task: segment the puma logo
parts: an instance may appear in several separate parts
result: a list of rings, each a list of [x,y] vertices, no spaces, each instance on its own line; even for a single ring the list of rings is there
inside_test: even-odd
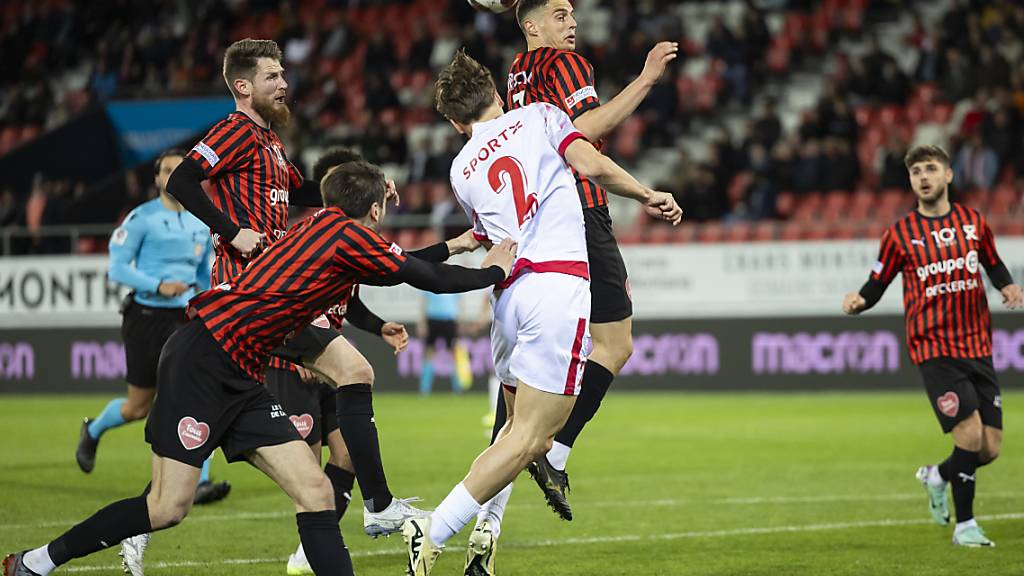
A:
[[[958,475],[961,479],[965,483],[969,481],[971,482],[975,482],[975,475],[968,475],[964,473],[958,473]]]

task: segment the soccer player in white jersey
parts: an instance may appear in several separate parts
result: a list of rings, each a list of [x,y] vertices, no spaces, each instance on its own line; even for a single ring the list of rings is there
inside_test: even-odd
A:
[[[402,529],[408,549],[408,574],[426,576],[448,540],[478,515],[483,505],[509,485],[528,463],[547,452],[574,405],[586,359],[590,302],[589,274],[582,207],[567,163],[608,190],[644,202],[658,216],[677,223],[682,215],[670,196],[647,189],[609,159],[603,156],[577,131],[564,111],[545,103],[532,104],[505,114],[490,73],[461,50],[440,76],[434,88],[437,108],[468,141],[451,167],[452,186],[459,201],[473,222],[475,236],[485,245],[511,239],[518,244],[517,258],[507,279],[495,287],[492,299],[494,319],[491,335],[495,369],[502,382],[508,410],[507,422],[495,442],[474,461],[469,472],[429,517],[409,519]],[[474,531],[466,569],[492,572],[495,532],[485,522]]]

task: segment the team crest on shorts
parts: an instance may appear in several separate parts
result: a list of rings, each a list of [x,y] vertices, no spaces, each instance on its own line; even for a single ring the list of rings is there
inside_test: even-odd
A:
[[[949,417],[955,417],[959,410],[959,405],[960,403],[958,395],[954,392],[950,391],[937,398],[936,402],[938,408],[941,413]]]
[[[210,428],[208,424],[201,422],[190,416],[187,416],[180,419],[177,428],[179,439],[186,450],[194,450],[204,445],[209,438]]]
[[[291,422],[299,433],[304,440],[312,431],[314,422],[312,417],[309,413],[305,413],[300,416],[291,415],[289,418]]]

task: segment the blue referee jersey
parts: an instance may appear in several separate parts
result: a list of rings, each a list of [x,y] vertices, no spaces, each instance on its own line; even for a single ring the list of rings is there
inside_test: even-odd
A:
[[[124,221],[113,233],[109,242],[109,263],[108,276],[110,280],[130,287],[135,293],[135,301],[146,306],[162,308],[184,308],[191,297],[198,292],[210,287],[212,245],[208,227],[188,211],[177,212],[167,209],[158,198],[139,205],[128,214]],[[193,287],[177,297],[169,298],[158,293],[158,286],[165,280],[182,282]]]

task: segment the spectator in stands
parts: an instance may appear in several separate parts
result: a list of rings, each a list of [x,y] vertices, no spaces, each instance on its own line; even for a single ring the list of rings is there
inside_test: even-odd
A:
[[[984,43],[978,48],[978,62],[975,64],[977,72],[977,82],[979,87],[991,89],[1004,86],[1008,86],[1011,68],[1009,63],[1001,54],[997,52],[988,44]]]
[[[1004,166],[1009,164],[1020,149],[1020,119],[1011,117],[1011,109],[1009,105],[998,108],[994,113],[986,116],[982,123],[983,140],[992,148],[996,155],[999,166]]]
[[[798,193],[804,193],[822,190],[822,181],[821,177],[823,160],[821,155],[820,142],[815,138],[808,138],[803,141],[794,163],[793,174],[793,190]]]
[[[0,227],[17,226],[23,224],[23,219],[20,206],[12,188],[6,186],[0,194]]]
[[[826,191],[836,190],[853,191],[860,176],[860,169],[859,162],[849,143],[838,136],[825,139],[822,178],[822,189]]]
[[[975,189],[991,190],[994,186],[999,173],[999,165],[996,153],[982,139],[980,131],[976,130],[970,136],[967,142],[956,155],[954,163],[955,185],[957,189],[963,191]]]
[[[894,60],[888,60],[883,65],[881,72],[880,82],[876,89],[876,95],[881,103],[893,105],[901,105],[905,103],[910,93],[911,88],[909,79],[902,71]]]
[[[953,101],[957,101],[970,96],[976,91],[977,83],[974,70],[969,61],[964,58],[960,50],[955,47],[950,47],[946,49],[945,62],[941,79],[941,87],[947,98]]]
[[[782,134],[782,123],[777,111],[777,101],[775,97],[767,97],[765,101],[762,113],[754,122],[752,133],[752,140],[770,149],[774,147],[779,140]]]
[[[907,145],[895,130],[889,134],[885,147],[880,152],[880,161],[881,165],[879,186],[882,190],[893,189],[908,190],[910,186],[907,170],[904,161],[907,151]]]
[[[700,164],[694,172],[692,177],[682,189],[673,193],[680,205],[685,207],[688,221],[701,222],[720,219],[727,211],[726,200],[724,190],[716,181],[714,170],[710,164]]]

